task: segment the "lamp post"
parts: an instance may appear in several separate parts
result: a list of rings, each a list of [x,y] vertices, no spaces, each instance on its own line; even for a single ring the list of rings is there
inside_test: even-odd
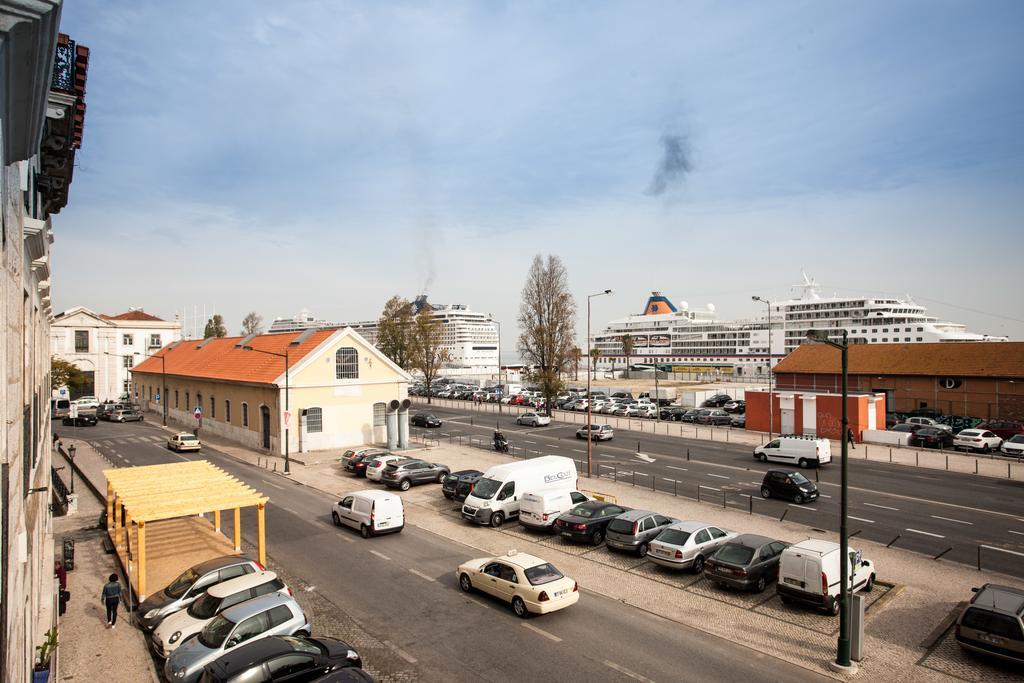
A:
[[[842,328],[842,343],[829,339],[827,330],[807,330],[807,340],[814,342],[824,343],[841,351],[842,397],[841,428],[841,471],[840,564],[841,575],[840,598],[840,628],[835,665],[838,669],[848,671],[851,667],[849,565],[849,540],[847,524],[848,500],[848,406],[848,332]]]
[[[589,366],[595,361],[591,355],[591,300],[595,297],[613,294],[611,288],[604,291],[588,295],[587,300],[587,350],[588,362],[587,385],[587,465],[588,465],[587,474],[588,478],[592,476],[592,448],[593,444],[592,415],[591,374],[592,368]]]
[[[771,313],[771,305],[769,301],[758,296],[754,295],[751,300],[766,304],[768,312],[768,365],[769,387],[769,408],[770,416],[768,441],[771,441],[773,433],[774,419],[773,377],[772,366],[772,336]]]
[[[289,394],[290,390],[289,383],[289,360],[288,349],[286,346],[284,354],[280,353],[258,349],[247,345],[242,347],[244,351],[249,351],[285,358],[285,412],[289,414]],[[286,420],[285,433],[285,449],[284,474],[290,474],[290,430],[289,426],[290,420],[290,414]]]
[[[67,450],[67,454],[71,464],[70,473],[70,492],[73,493],[75,492],[74,476],[74,461],[76,454],[76,446],[72,443]]]
[[[498,414],[501,415],[502,411],[502,406],[501,399],[505,393],[505,388],[501,380],[501,360],[500,356],[501,338],[501,326],[500,321],[492,320],[497,327],[498,343],[498,376],[497,378],[501,389],[497,403],[498,409]]]

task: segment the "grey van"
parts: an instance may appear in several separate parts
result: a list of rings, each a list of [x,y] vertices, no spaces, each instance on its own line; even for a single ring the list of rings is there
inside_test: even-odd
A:
[[[669,525],[681,521],[674,518],[669,518],[651,511],[639,510],[631,510],[617,516],[608,526],[605,539],[606,545],[611,549],[635,553],[641,557],[646,557],[650,541]]]
[[[162,590],[144,599],[138,606],[138,623],[144,632],[152,632],[166,616],[183,609],[206,592],[208,588],[230,579],[264,570],[257,562],[243,555],[228,555],[208,560],[189,568]]]

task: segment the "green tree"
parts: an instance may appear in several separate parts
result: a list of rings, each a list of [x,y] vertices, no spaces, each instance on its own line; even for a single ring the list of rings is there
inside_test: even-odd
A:
[[[592,348],[590,352],[590,371],[592,375],[594,380],[596,380],[596,368],[597,362],[601,355],[601,350],[597,348]]]
[[[432,402],[431,385],[437,377],[441,369],[450,359],[450,355],[443,345],[442,322],[433,316],[433,310],[428,306],[424,306],[415,317],[412,329],[411,352],[410,363],[412,368],[421,372],[427,387],[427,398],[428,404]]]
[[[406,299],[394,295],[386,302],[382,313],[378,321],[378,331],[377,348],[402,368],[407,370],[411,368],[412,349],[415,330],[412,303]]]
[[[220,314],[214,314],[207,322],[204,329],[204,338],[217,337],[227,337],[227,329],[224,323],[223,318]]]
[[[257,334],[261,333],[263,328],[262,324],[263,320],[261,315],[254,311],[250,311],[243,319],[241,332],[243,336],[247,336],[251,334]],[[215,335],[218,336],[227,336],[226,335]]]
[[[629,377],[630,362],[635,346],[636,342],[635,338],[630,334],[625,334],[620,339],[621,344],[626,361],[626,372],[625,376]]]
[[[574,346],[571,352],[571,359],[574,371],[574,381],[579,381],[578,373],[581,359],[582,359],[583,353],[580,347]]]
[[[86,385],[88,381],[86,377],[78,367],[71,363],[59,358],[51,358],[51,389],[55,390],[63,387],[67,387],[71,395],[77,395],[79,389]]]

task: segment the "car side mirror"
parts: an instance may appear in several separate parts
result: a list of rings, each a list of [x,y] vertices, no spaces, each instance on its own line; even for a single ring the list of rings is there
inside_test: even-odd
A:
[[[234,636],[228,640],[225,645],[225,649],[231,648],[238,644],[240,641],[237,636]]]
[[[972,592],[977,593],[980,589],[977,587],[972,587],[971,590]]]

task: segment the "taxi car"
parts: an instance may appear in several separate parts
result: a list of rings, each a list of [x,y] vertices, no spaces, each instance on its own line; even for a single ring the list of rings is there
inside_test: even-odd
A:
[[[543,614],[566,608],[578,602],[579,596],[578,584],[572,579],[565,576],[551,564],[541,558],[511,550],[507,555],[473,559],[459,566],[456,573],[460,588],[466,593],[476,589],[510,603],[514,613],[521,618],[527,617],[530,613]]]
[[[197,436],[191,433],[178,433],[170,437],[167,443],[168,448],[178,452],[191,450],[198,451],[201,449],[201,443]]]

